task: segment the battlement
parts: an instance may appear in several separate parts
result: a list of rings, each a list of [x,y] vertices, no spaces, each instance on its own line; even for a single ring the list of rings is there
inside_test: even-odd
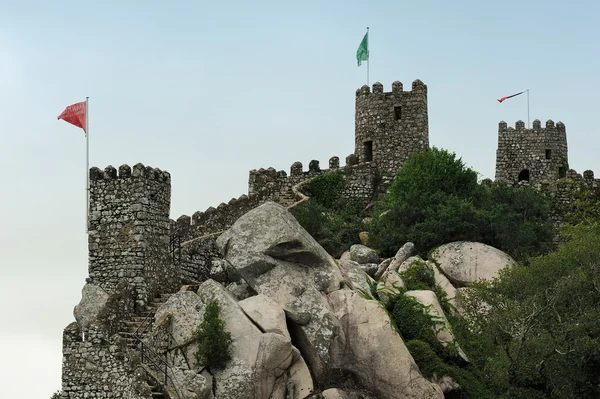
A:
[[[526,128],[525,123],[521,120],[517,121],[514,127],[510,126],[504,121],[499,122],[498,130],[499,134],[518,131],[520,132],[525,131],[535,131],[544,130],[541,126],[541,121],[537,119],[533,121],[533,128]],[[548,129],[554,132],[566,133],[566,129],[565,124],[559,121],[555,124],[553,120],[547,120],[545,125],[545,129]]]
[[[91,181],[117,179],[125,179],[133,177],[136,178],[144,178],[161,182],[170,183],[170,175],[167,171],[163,171],[157,168],[147,167],[140,163],[138,163],[132,168],[126,164],[121,165],[118,170],[111,165],[107,166],[104,170],[94,167],[90,168],[89,175]]]
[[[412,91],[403,91],[403,84],[399,81],[394,81],[392,84],[392,92],[384,92],[384,88],[382,83],[377,82],[372,85],[372,92],[368,85],[364,85],[360,88],[356,90],[356,97],[367,96],[377,94],[390,94],[394,95],[407,94],[418,93],[422,94],[427,92],[427,86],[420,80],[418,79],[412,82]]]
[[[241,216],[264,202],[259,195],[253,194],[248,195],[242,195],[237,198],[233,198],[227,203],[222,203],[216,207],[210,207],[203,211],[196,211],[192,216],[184,215],[181,216],[175,221],[171,219],[170,226],[171,233],[174,233],[184,241],[186,241],[209,234],[217,233],[228,229]]]

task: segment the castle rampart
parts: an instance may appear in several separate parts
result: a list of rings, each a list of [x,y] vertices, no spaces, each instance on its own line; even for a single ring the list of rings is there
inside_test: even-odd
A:
[[[375,162],[382,176],[390,178],[396,174],[402,163],[413,153],[429,147],[428,115],[427,104],[427,87],[421,80],[415,80],[412,84],[412,91],[404,91],[402,83],[398,81],[392,82],[392,92],[384,92],[382,83],[374,83],[372,92],[366,84],[356,91],[355,130],[355,154],[358,158],[358,163]]]
[[[552,120],[548,120],[543,129],[539,120],[534,120],[532,129],[526,129],[524,121],[517,121],[514,128],[509,126],[503,121],[499,123],[498,134],[498,147],[496,155],[496,180],[514,183],[521,181],[528,181],[532,183],[555,180],[564,176],[568,168],[568,155],[565,125],[561,121],[555,124]]]
[[[291,165],[289,177],[284,170],[277,171],[273,168],[253,170],[249,174],[249,193],[259,196],[263,201],[268,200],[276,202],[284,206],[289,206],[299,200],[293,191],[293,187],[325,173],[338,172],[342,173],[345,182],[343,191],[340,193],[342,198],[354,202],[367,204],[378,190],[380,181],[377,167],[375,163],[349,164],[343,167],[339,167],[339,158],[335,156],[329,159],[329,169],[320,169],[318,160],[312,160],[309,164],[309,169],[304,172],[302,162],[295,162]]]
[[[118,171],[112,166],[106,167],[103,171],[95,167],[90,169],[90,196],[88,244],[89,248],[89,277],[93,283],[100,286],[108,293],[113,293],[120,280],[125,279],[134,290],[137,304],[142,306],[157,292],[172,289],[179,285],[178,273],[170,261],[168,247],[170,196],[170,173],[137,164],[132,168],[123,164]]]

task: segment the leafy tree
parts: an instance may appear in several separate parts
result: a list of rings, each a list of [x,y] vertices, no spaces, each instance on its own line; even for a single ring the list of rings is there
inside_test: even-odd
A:
[[[560,245],[557,251],[532,259],[527,266],[518,265],[504,271],[497,280],[475,284],[462,300],[466,314],[465,321],[458,324],[456,329],[464,349],[470,354],[474,365],[485,372],[488,384],[504,397],[519,398],[600,398],[600,278],[600,225],[597,221],[572,227],[566,234],[567,241]]]
[[[479,241],[499,248],[519,259],[542,253],[548,249],[552,234],[551,225],[548,221],[548,208],[543,195],[528,187],[515,188],[501,185],[477,184],[477,172],[469,168],[455,154],[435,148],[412,154],[402,166],[389,189],[389,193],[378,207],[370,230],[370,242],[386,256],[391,256],[404,242],[413,241],[421,257],[426,255],[428,251],[442,244],[454,241]]]
[[[230,348],[232,341],[230,332],[226,332],[224,322],[220,317],[220,306],[216,300],[212,300],[207,303],[203,321],[198,327],[196,335],[198,350],[196,357],[197,362],[211,369],[219,369],[224,368],[226,364],[231,358]]]

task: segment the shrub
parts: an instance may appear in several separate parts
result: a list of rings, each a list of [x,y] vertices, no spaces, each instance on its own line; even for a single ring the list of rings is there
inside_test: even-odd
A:
[[[342,204],[340,201],[341,193],[343,190],[345,184],[344,177],[341,171],[336,171],[323,174],[315,177],[302,186],[302,192],[316,202],[326,208],[333,209],[339,208]]]
[[[198,346],[198,351],[196,354],[196,359],[198,363],[204,365],[210,369],[219,369],[224,368],[227,362],[231,359],[230,348],[232,341],[230,333],[225,330],[224,322],[220,317],[220,306],[216,300],[210,300],[206,307],[203,321],[198,327],[196,334],[196,338]]]
[[[311,197],[308,201],[292,209],[292,213],[299,223],[328,253],[337,258],[353,244],[359,243],[359,233],[364,230],[359,206],[347,203],[343,207],[340,203],[332,208],[328,208]]]
[[[57,391],[52,394],[51,399],[60,399],[61,395],[61,392],[59,391]]]

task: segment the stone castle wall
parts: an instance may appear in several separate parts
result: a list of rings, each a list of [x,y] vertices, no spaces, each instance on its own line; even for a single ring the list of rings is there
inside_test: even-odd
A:
[[[374,83],[372,93],[366,84],[356,91],[355,130],[355,153],[360,163],[375,161],[382,175],[389,177],[393,177],[411,153],[429,148],[429,140],[427,100],[427,86],[419,80],[415,80],[412,84],[412,91],[404,91],[402,83],[397,81],[392,82],[392,92],[384,92],[382,83]]]
[[[564,223],[566,214],[572,210],[576,201],[583,200],[598,201],[600,198],[600,179],[594,179],[594,171],[588,170],[584,171],[583,175],[579,174],[574,170],[568,170],[565,177],[551,181],[545,181],[539,184],[539,188],[546,196],[552,200],[551,212],[550,216],[556,229],[559,229]]]
[[[526,180],[528,174],[528,181],[532,183],[555,180],[565,176],[568,160],[566,129],[562,122],[555,123],[549,119],[543,129],[539,120],[534,120],[532,129],[526,129],[523,121],[517,121],[515,127],[508,127],[505,121],[499,122],[498,135],[498,147],[496,155],[496,174],[495,179],[516,183],[520,180]]]
[[[142,306],[159,291],[165,292],[179,287],[178,271],[170,261],[168,244],[170,200],[170,175],[166,172],[137,164],[132,168],[123,164],[118,171],[110,165],[103,170],[96,168],[90,168],[90,197],[88,245],[89,249],[89,278],[110,294],[114,292],[120,280],[125,278],[135,293],[138,304]]]
[[[340,197],[350,201],[365,204],[372,200],[380,185],[380,176],[375,162],[370,162],[358,164],[356,156],[352,155],[346,159],[347,166],[339,167],[339,157],[332,157],[329,161],[329,169],[321,170],[319,166],[319,161],[313,159],[309,164],[309,169],[304,172],[302,162],[295,162],[291,165],[289,177],[284,170],[277,171],[273,168],[253,170],[249,174],[249,193],[260,197],[264,200],[273,201],[287,207],[299,200],[293,191],[294,187],[315,177],[326,173],[339,172],[343,174],[345,183]]]
[[[63,358],[61,399],[86,399],[90,398],[101,399],[123,398],[144,399],[151,399],[151,395],[145,397],[138,394],[135,388],[135,374],[130,362],[126,358],[125,349],[108,341],[104,332],[92,329],[88,329],[85,334],[85,338],[76,322],[72,322],[63,332]]]

